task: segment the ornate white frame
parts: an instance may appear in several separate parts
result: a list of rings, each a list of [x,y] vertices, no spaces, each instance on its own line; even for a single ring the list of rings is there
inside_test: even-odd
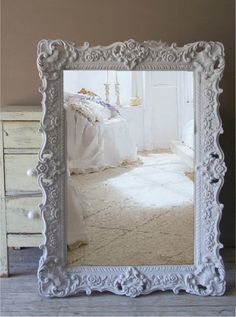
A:
[[[219,94],[223,91],[219,87],[219,83],[222,77],[225,63],[223,45],[218,42],[197,42],[179,47],[174,43],[169,46],[165,43],[152,41],[140,43],[133,40],[118,42],[108,46],[91,47],[87,42],[80,46],[60,40],[41,40],[38,45],[37,65],[42,84],[40,91],[43,96],[42,101],[43,113],[41,121],[40,130],[44,138],[40,153],[37,167],[38,179],[43,195],[43,200],[40,207],[44,224],[43,234],[44,238],[44,243],[41,247],[43,251],[38,270],[38,282],[40,293],[48,297],[62,297],[76,294],[84,290],[88,295],[93,291],[109,291],[116,294],[134,297],[143,294],[147,294],[157,290],[173,290],[174,294],[184,289],[187,293],[199,295],[222,295],[225,290],[225,272],[223,262],[219,252],[223,246],[219,241],[219,223],[221,218],[223,206],[219,201],[219,193],[224,181],[224,175],[226,171],[223,152],[219,145],[219,135],[223,132],[221,120],[219,114]],[[128,266],[98,267],[85,266],[77,267],[66,267],[65,214],[65,140],[64,127],[65,117],[63,105],[63,70],[76,70],[90,69],[143,70],[185,70],[194,72],[195,91],[196,143],[195,235],[194,250],[194,265],[166,265],[127,267]]]

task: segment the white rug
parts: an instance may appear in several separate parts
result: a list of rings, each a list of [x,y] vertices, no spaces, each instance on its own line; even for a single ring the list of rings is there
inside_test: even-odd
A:
[[[171,264],[193,264],[194,245],[193,232],[193,218],[194,212],[193,201],[194,185],[191,179],[185,173],[185,167],[177,156],[171,153],[152,153],[140,155],[143,164],[135,166],[126,166],[108,169],[101,172],[72,176],[82,195],[90,202],[90,206],[86,212],[85,222],[89,239],[89,243],[77,249],[68,252],[68,262],[74,265],[118,265]]]

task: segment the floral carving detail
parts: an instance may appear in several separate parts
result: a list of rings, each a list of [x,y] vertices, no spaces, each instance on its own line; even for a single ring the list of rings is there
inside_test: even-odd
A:
[[[215,94],[213,89],[211,88],[207,88],[205,91],[205,95],[208,100],[209,103],[212,103],[214,99]]]
[[[211,185],[209,181],[208,181],[203,188],[203,199],[206,203],[207,205],[210,202],[211,205],[213,201],[214,203],[214,192],[215,192],[213,187]]]
[[[51,40],[41,40],[38,46],[38,53],[37,64],[39,72],[41,78],[46,75],[48,80],[55,80],[59,78],[60,71],[64,66],[66,69],[66,64],[70,62],[75,62],[78,57],[78,53],[73,43],[67,43],[63,41],[59,40],[49,41]],[[43,85],[42,89],[43,91],[44,87]],[[57,92],[55,92],[55,90],[53,94]]]
[[[57,160],[55,156],[51,157],[46,157],[40,160],[37,165],[36,168],[39,176],[43,176],[43,178],[49,179],[53,180],[57,175],[59,175],[64,172],[65,169],[64,164]]]
[[[57,188],[52,185],[51,184],[48,188],[48,199],[50,202],[50,208],[57,206],[57,201],[59,197],[58,188]]]
[[[48,91],[48,99],[50,104],[53,104],[57,97],[58,96],[57,93],[56,89],[53,87],[51,87]]]
[[[203,211],[203,219],[208,223],[212,221],[212,209],[210,208],[206,209]]]
[[[88,62],[94,62],[98,60],[99,60],[99,59],[102,55],[102,53],[98,51],[92,50],[93,49],[86,51],[84,55],[84,60]]]
[[[209,202],[207,200],[206,204],[208,205],[210,203],[210,206],[209,206],[204,210],[202,215],[204,219],[208,224],[212,223],[217,216],[221,213],[223,209],[223,205],[222,204],[218,205],[212,205],[212,202]]]
[[[173,50],[164,50],[162,54],[161,54],[163,61],[170,62],[175,62],[177,58],[177,56],[174,52]]]
[[[202,173],[202,174],[208,181],[213,182],[215,181],[213,180],[218,180],[223,178],[226,172],[226,166],[223,160],[219,158],[219,155],[215,153],[208,153],[205,158],[205,159],[202,164],[198,166],[198,169],[200,169]]]
[[[209,135],[208,137],[203,140],[204,144],[204,147],[206,152],[210,152],[214,151],[215,146],[214,141],[214,137],[213,135]]]
[[[210,112],[208,116],[207,116],[203,122],[204,126],[204,127],[207,131],[211,131],[214,130],[215,118],[215,114],[212,112]]]
[[[67,278],[67,271],[63,267],[58,257],[54,256],[48,256],[45,261],[40,260],[38,272],[38,278],[40,282],[39,285],[41,293],[45,293],[49,297],[61,297],[66,296],[68,291],[72,291],[68,287],[72,284],[70,279]],[[73,278],[73,285],[78,285],[77,281],[74,275],[70,278]]]
[[[57,219],[58,219],[59,215],[58,213],[58,209],[55,207],[50,206],[52,205],[46,205],[42,207],[41,212],[44,213],[45,217],[47,217],[47,219],[51,221]]]
[[[182,281],[182,277],[180,275],[174,274],[171,274],[167,275],[161,275],[157,276],[153,275],[152,280],[153,285],[158,286],[165,286],[175,285],[181,281]]]
[[[222,295],[225,291],[225,273],[221,263],[214,263],[207,257],[203,259],[203,262],[193,274],[188,274],[185,278],[185,282],[187,286],[186,292],[193,294],[205,296],[210,295]]]
[[[49,143],[53,146],[57,145],[58,139],[58,135],[56,134],[53,135],[52,133],[48,138]]]
[[[55,131],[55,130],[58,126],[58,117],[52,114],[53,115],[48,115],[44,121],[44,125],[42,126],[46,127],[47,131]]]
[[[91,286],[89,287],[98,286],[100,284],[101,284],[102,281],[100,276],[95,276],[89,275],[91,276],[87,276],[86,279],[87,281],[87,285]]]
[[[205,244],[208,251],[212,252],[213,249],[215,245],[215,235],[214,230],[212,230],[206,234],[206,237]]]
[[[130,267],[125,274],[120,275],[115,281],[114,284],[115,288],[119,290],[121,294],[125,294],[126,296],[135,297],[139,295],[148,288],[149,288],[150,282],[147,278],[136,269],[132,267]]]
[[[51,233],[48,239],[48,244],[50,245],[51,249],[55,249],[56,248],[58,243],[57,239],[57,235],[56,237],[55,233]]]
[[[145,46],[138,43],[133,40],[129,40],[126,42],[115,45],[112,52],[117,61],[119,62],[123,62],[129,69],[133,69],[137,64],[142,62],[148,55],[149,51],[148,47],[145,47]]]

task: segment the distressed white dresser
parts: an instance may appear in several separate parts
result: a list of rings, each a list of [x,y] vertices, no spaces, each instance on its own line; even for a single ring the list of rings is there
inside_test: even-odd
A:
[[[41,114],[41,106],[9,106],[7,107],[2,107],[0,117],[0,186],[1,208],[0,249],[1,265],[0,272],[1,276],[8,276],[9,271],[8,266],[8,247],[25,247],[38,246],[41,242],[41,219],[38,206],[41,200],[41,193],[37,184],[37,180],[34,169],[36,165],[38,157],[38,152],[41,145],[41,136],[38,131]]]

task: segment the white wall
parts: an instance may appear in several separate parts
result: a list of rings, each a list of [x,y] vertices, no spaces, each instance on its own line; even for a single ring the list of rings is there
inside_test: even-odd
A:
[[[101,97],[105,99],[105,94],[104,83],[107,83],[107,71],[102,71],[100,70],[96,71],[82,70],[80,71],[64,71],[64,91],[68,93],[76,93],[82,88],[86,88],[93,91]],[[110,85],[110,103],[114,104],[116,100],[115,93],[115,87],[114,85],[116,81],[116,72],[117,74],[118,80],[120,84],[120,99],[121,103],[127,104],[132,94],[131,71],[108,71],[108,82]]]

